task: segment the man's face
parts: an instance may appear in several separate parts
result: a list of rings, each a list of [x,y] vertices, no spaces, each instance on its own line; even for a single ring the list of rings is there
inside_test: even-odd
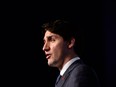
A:
[[[45,52],[46,58],[48,61],[48,65],[54,67],[60,67],[62,64],[64,60],[64,58],[66,54],[67,48],[66,43],[63,39],[62,37],[57,34],[51,33],[50,31],[46,31],[45,35],[44,36],[44,42],[43,51]]]

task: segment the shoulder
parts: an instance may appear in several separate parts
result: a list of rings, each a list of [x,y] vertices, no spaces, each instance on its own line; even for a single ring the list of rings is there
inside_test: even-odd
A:
[[[82,62],[78,62],[80,63],[76,63],[75,66],[70,73],[71,77],[77,77],[77,76],[81,78],[84,78],[82,77],[87,78],[95,78],[96,77],[96,73],[94,69],[91,67],[87,65]]]
[[[78,61],[80,62],[76,61],[78,62],[73,63],[70,68],[70,73],[69,71],[67,81],[66,85],[65,83],[66,87],[78,87],[76,86],[81,87],[83,86],[84,87],[99,87],[99,84],[97,76],[94,70],[93,71],[93,67],[92,69],[91,67],[87,65],[82,62]]]

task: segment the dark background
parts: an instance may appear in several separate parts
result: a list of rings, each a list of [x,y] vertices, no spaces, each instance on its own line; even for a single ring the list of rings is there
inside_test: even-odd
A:
[[[1,22],[2,27],[1,30],[3,31],[1,40],[2,46],[1,44],[2,55],[1,59],[3,59],[1,72],[2,71],[1,77],[3,85],[15,86],[19,86],[44,87],[54,87],[54,84],[56,79],[59,72],[56,68],[48,67],[47,62],[47,61],[42,50],[43,42],[43,37],[41,31],[41,25],[46,22],[52,19],[63,18],[65,18],[78,23],[81,29],[81,31],[80,36],[81,34],[79,54],[82,59],[89,65],[93,67],[97,73],[101,83],[102,87],[115,87],[115,76],[116,70],[115,72],[116,63],[115,65],[116,57],[115,53],[116,36],[116,19],[115,14],[116,16],[115,7],[115,2],[112,0],[98,0],[92,1],[88,0],[86,1],[58,1],[28,2],[3,2],[1,12],[2,16],[1,17],[2,24]]]

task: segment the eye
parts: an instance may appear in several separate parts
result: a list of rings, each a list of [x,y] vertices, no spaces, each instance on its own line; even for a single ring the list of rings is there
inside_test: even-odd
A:
[[[50,41],[52,42],[55,42],[55,39],[53,38],[52,37]]]
[[[54,42],[55,40],[55,38],[53,37],[49,37],[48,40],[50,42]]]

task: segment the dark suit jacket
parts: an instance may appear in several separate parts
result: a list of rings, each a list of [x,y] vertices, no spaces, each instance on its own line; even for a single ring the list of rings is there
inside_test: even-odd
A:
[[[68,68],[64,74],[59,80],[60,81],[56,82],[55,87],[100,87],[99,84],[98,78],[97,78],[96,74],[93,69],[84,64],[81,60],[78,60],[76,61]]]

